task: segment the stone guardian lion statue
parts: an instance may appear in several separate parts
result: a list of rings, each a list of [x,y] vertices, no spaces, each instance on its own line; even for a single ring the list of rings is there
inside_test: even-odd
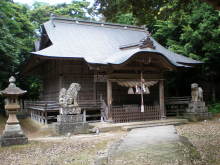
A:
[[[192,85],[191,83],[191,91],[192,101],[194,102],[203,101],[203,91],[201,87],[199,87],[197,83],[193,83]]]
[[[62,106],[60,107],[65,107],[78,106],[77,99],[78,92],[79,92],[81,88],[80,84],[76,83],[72,83],[68,89],[67,91],[65,88],[63,88],[61,89],[59,95],[59,104]]]

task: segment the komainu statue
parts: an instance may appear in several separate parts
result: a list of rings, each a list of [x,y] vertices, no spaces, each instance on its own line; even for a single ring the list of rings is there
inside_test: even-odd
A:
[[[63,88],[61,89],[59,95],[59,104],[62,106],[60,107],[65,107],[78,106],[77,99],[78,92],[79,92],[81,87],[80,84],[76,83],[72,83],[67,91],[65,88]]]
[[[193,83],[192,85],[191,83],[191,89],[192,101],[194,102],[203,101],[203,91],[201,87],[199,87],[197,83]]]
[[[69,88],[67,89],[63,88],[60,90],[59,97],[59,105],[60,103],[59,111],[59,115],[57,115],[57,120],[56,129],[55,129],[58,134],[63,134],[61,135],[73,133],[74,134],[85,133],[89,133],[89,126],[87,122],[86,121],[86,113],[81,113],[81,108],[79,104],[78,106],[77,99],[78,92],[79,92],[81,87],[80,84],[76,83],[71,83]]]

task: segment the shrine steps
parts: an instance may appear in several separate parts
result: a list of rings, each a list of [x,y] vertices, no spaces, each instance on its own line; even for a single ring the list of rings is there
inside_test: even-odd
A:
[[[167,119],[165,120],[160,120],[146,121],[138,122],[120,123],[112,123],[104,122],[94,123],[90,123],[90,126],[94,127],[99,129],[100,132],[120,131],[120,130],[125,131],[129,131],[136,128],[154,127],[155,126],[173,125],[179,125],[188,123],[188,120],[186,119]]]

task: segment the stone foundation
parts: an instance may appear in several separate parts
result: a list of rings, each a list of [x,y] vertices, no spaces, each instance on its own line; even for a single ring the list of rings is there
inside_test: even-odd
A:
[[[20,125],[18,124],[14,124],[12,125],[6,124],[6,126],[0,141],[2,147],[3,146],[9,146],[14,145],[27,144],[28,142],[28,138],[26,137],[21,129]]]
[[[69,133],[78,134],[82,134],[89,133],[89,127],[88,123],[79,122],[77,123],[58,123],[56,126],[56,132],[59,134],[63,135]]]
[[[89,127],[88,123],[84,122],[83,119],[83,114],[68,114],[70,115],[64,114],[66,115],[58,115],[57,117],[56,132],[61,135],[69,133],[78,134],[85,133],[89,133]]]
[[[190,121],[198,121],[207,119],[211,119],[212,117],[212,115],[209,111],[208,113],[208,108],[206,107],[205,102],[201,101],[196,101],[198,102],[193,101],[189,103],[188,110],[187,108],[185,115],[184,113],[184,118],[188,119]]]
[[[208,112],[208,108],[206,107],[205,102],[201,102],[200,101],[196,102],[190,102],[189,105],[188,109],[186,111],[189,113],[203,113]]]

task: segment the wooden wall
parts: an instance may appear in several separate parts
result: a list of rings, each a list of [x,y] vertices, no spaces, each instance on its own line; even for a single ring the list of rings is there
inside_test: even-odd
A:
[[[58,70],[59,70],[58,66],[58,62],[55,60],[48,60],[47,62],[42,65],[43,69],[42,75],[43,85],[42,95],[41,100],[49,101],[53,101],[57,100],[57,97],[59,93],[59,83]]]
[[[80,100],[90,100],[94,99],[94,79],[93,72],[89,70],[89,68],[85,62],[81,61],[62,61],[62,68],[61,73],[63,76],[62,87],[67,88],[65,89],[69,88],[70,84],[74,82],[74,83],[78,83],[81,85],[81,89],[78,96]]]
[[[99,100],[100,98],[101,96],[103,100],[104,99],[105,103],[107,103],[107,83],[105,82],[95,82],[96,94],[95,92],[96,96],[96,99]]]
[[[82,61],[64,60],[58,60],[53,60],[51,59],[42,66],[44,71],[42,74],[43,84],[42,100],[51,101],[58,101],[59,92],[61,88],[65,88],[68,89],[71,83],[76,82],[74,83],[78,83],[81,85],[81,89],[78,96],[80,100],[92,100],[93,98],[97,96],[94,94],[95,90],[94,85],[94,79],[93,72],[89,70],[88,66]]]

